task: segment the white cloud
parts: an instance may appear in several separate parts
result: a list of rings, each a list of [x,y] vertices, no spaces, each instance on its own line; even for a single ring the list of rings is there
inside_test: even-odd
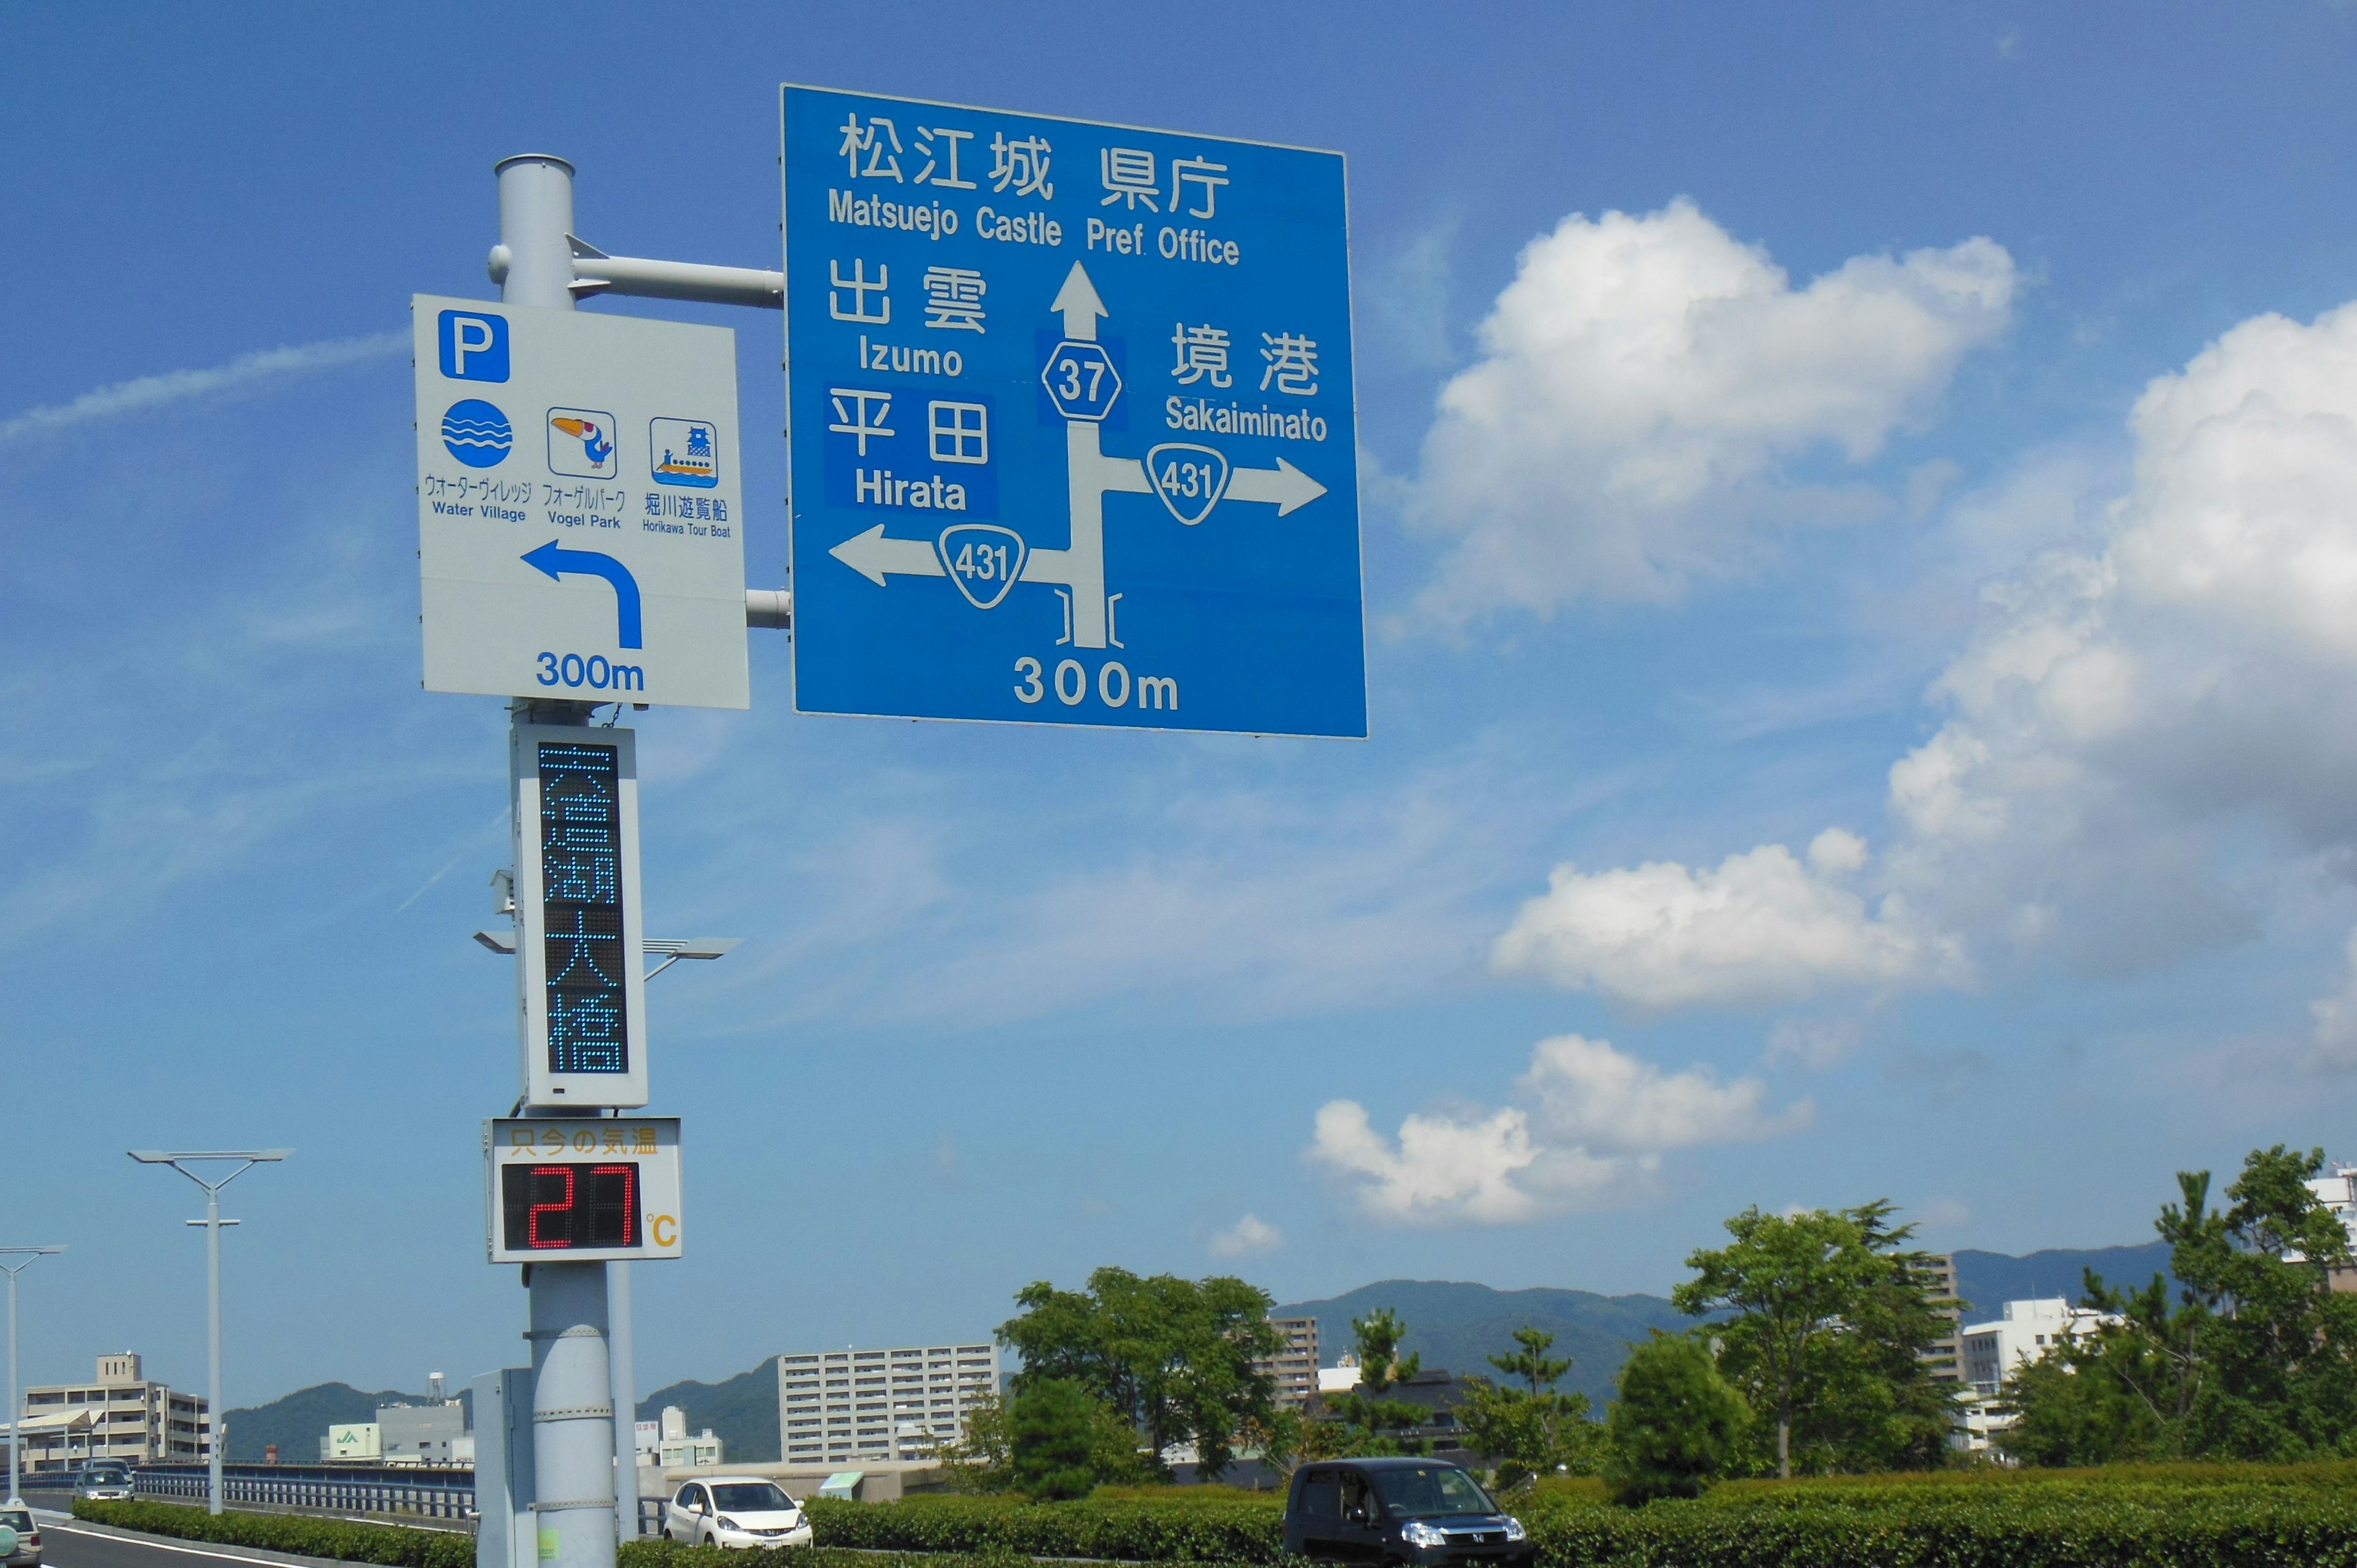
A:
[[[1769,844],[1728,857],[1716,869],[1662,861],[1587,875],[1569,863],[1555,868],[1547,893],[1527,901],[1492,948],[1492,967],[1501,974],[1538,976],[1571,989],[1593,991],[1620,1004],[1651,1010],[1692,1006],[1752,1007],[1792,1003],[1831,989],[1900,987],[1924,980],[1960,978],[1962,957],[1953,942],[1916,929],[1897,900],[1887,898],[1871,913],[1864,897],[1835,880],[1862,869],[1867,857],[1863,839],[1834,828],[1812,843],[1806,866],[1782,844]]]
[[[1405,1116],[1394,1142],[1375,1130],[1362,1104],[1340,1099],[1319,1108],[1308,1157],[1352,1181],[1357,1206],[1370,1218],[1393,1224],[1510,1223],[1639,1198],[1653,1189],[1664,1151],[1772,1137],[1807,1124],[1814,1111],[1804,1100],[1772,1116],[1764,1111],[1765,1086],[1752,1078],[1724,1084],[1703,1067],[1674,1074],[1616,1051],[1609,1043],[1568,1035],[1539,1042],[1515,1088],[1531,1108],[1464,1109]]]
[[[1285,1242],[1281,1230],[1247,1212],[1232,1226],[1213,1235],[1207,1249],[1212,1256],[1226,1258],[1267,1253],[1280,1249]]]
[[[2343,1069],[2357,1066],[2357,932],[2352,932],[2347,946],[2347,972],[2340,990],[2309,1004],[2314,1022],[2310,1066],[2318,1068]]]
[[[1573,1140],[1588,1149],[1614,1153],[1651,1153],[1768,1136],[1803,1124],[1811,1114],[1806,1101],[1776,1118],[1763,1113],[1766,1085],[1755,1078],[1721,1085],[1710,1070],[1698,1067],[1674,1074],[1616,1050],[1607,1042],[1568,1034],[1541,1041],[1534,1048],[1532,1067],[1516,1083],[1521,1095],[1537,1106],[1537,1123],[1548,1137]]]
[[[1942,730],[1890,768],[1889,800],[1902,831],[1887,859],[1887,875],[1925,919],[1992,945],[2095,971],[2142,967],[2251,933],[2266,880],[2284,865],[2357,845],[2357,306],[2343,306],[2306,326],[2272,315],[2238,325],[2178,372],[2155,379],[2134,408],[2132,478],[2096,511],[2096,538],[2084,546],[2050,551],[1986,591],[1985,624],[1932,689],[1951,714]]]
[[[1947,249],[1856,257],[1798,290],[1761,249],[1740,244],[1684,199],[1651,215],[1571,216],[1524,248],[1517,274],[1478,331],[1485,358],[1446,384],[1407,511],[1411,523],[1452,543],[1417,607],[1427,619],[1450,626],[1509,607],[1544,614],[1578,595],[1662,602],[1676,598],[1691,579],[1738,571],[1757,550],[1747,535],[1764,524],[1864,518],[1889,509],[1879,497],[1800,489],[1781,471],[1786,461],[1830,446],[1853,465],[1875,456],[1893,431],[1921,421],[1965,353],[2003,330],[2017,283],[2013,261],[2000,245],[1980,237]]]
[[[106,385],[81,394],[65,404],[36,407],[0,423],[0,441],[7,441],[136,410],[218,394],[257,381],[315,371],[361,361],[394,357],[410,349],[412,338],[406,331],[393,331],[351,338],[333,339],[250,353],[216,367],[167,372]]]

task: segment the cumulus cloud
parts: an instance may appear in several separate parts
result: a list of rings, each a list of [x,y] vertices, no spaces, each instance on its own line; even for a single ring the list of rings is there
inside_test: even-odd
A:
[[[1478,331],[1483,358],[1445,385],[1406,513],[1412,525],[1451,544],[1417,608],[1429,621],[1454,625],[1504,607],[1546,613],[1578,595],[1662,602],[1675,598],[1691,580],[1735,572],[1756,550],[1748,536],[1764,524],[1873,516],[1885,508],[1878,497],[1803,489],[1783,472],[1788,461],[1824,448],[1856,465],[1876,456],[1893,431],[1922,421],[1964,354],[2003,330],[2018,281],[2008,252],[1986,237],[1903,256],[1861,255],[1798,289],[1761,249],[1739,243],[1683,198],[1653,214],[1573,215],[1524,248],[1516,274]]]
[[[2124,492],[2110,496],[2092,544],[2048,552],[1987,590],[1983,626],[1932,688],[1951,714],[1940,731],[1890,768],[1889,802],[1901,832],[1888,859],[1889,878],[1929,920],[1993,944],[2097,971],[2144,967],[2251,933],[2267,866],[2357,845],[2357,304],[2302,324],[2268,315],[2238,325],[2178,372],[2155,379],[2130,416],[2135,462]]]
[[[83,393],[64,404],[38,406],[0,423],[0,443],[58,430],[98,419],[168,403],[217,395],[253,382],[404,354],[412,347],[408,332],[393,331],[357,338],[328,340],[250,353],[214,367],[178,371],[112,383]]]
[[[2347,867],[2357,854],[2357,303],[2301,324],[2273,314],[2240,323],[2177,371],[2155,378],[2133,408],[2126,472],[2040,456],[2033,475],[1958,505],[1977,541],[2072,536],[1986,585],[1980,624],[1930,690],[1944,722],[1889,769],[1892,843],[1873,866],[1852,843],[1821,837],[1806,862],[1772,844],[1701,872],[1669,864],[1588,874],[1566,865],[1494,947],[1493,963],[1643,1006],[1759,1004],[1846,984],[1898,990],[1961,977],[1965,957],[2107,974],[2147,969],[2252,936],[2290,873]],[[2314,1062],[2357,1065],[2357,983],[2314,1004]],[[1842,879],[1873,883],[1874,912]],[[2074,471],[2088,487],[2075,502],[2064,494]],[[1796,1034],[1783,1054],[1813,1054]]]
[[[1587,874],[1568,863],[1554,869],[1546,893],[1527,901],[1491,950],[1492,968],[1501,974],[1538,977],[1644,1011],[1699,1006],[1753,1007],[1790,1004],[1832,989],[1900,987],[1930,978],[1960,977],[1963,955],[1953,940],[1916,929],[1900,899],[1887,896],[1876,908],[1842,883],[1867,863],[1866,843],[1846,830],[1829,829],[1811,844],[1805,863],[1780,843],[1728,856],[1715,869],[1663,861]]]
[[[1208,1251],[1215,1257],[1240,1257],[1271,1252],[1283,1247],[1285,1238],[1279,1229],[1247,1212],[1232,1226],[1215,1234],[1209,1242]]]
[[[1672,1074],[1615,1050],[1609,1043],[1574,1035],[1540,1041],[1515,1090],[1526,1105],[1409,1114],[1394,1140],[1376,1130],[1362,1104],[1340,1099],[1319,1108],[1308,1157],[1350,1181],[1359,1209],[1372,1219],[1394,1224],[1511,1223],[1641,1197],[1653,1189],[1665,1151],[1770,1137],[1805,1125],[1814,1112],[1806,1100],[1771,1115],[1765,1108],[1766,1086],[1753,1078],[1724,1084],[1706,1067]]]
[[[2339,990],[2310,1004],[2313,1023],[2311,1067],[2335,1069],[2357,1068],[2357,932],[2352,932],[2347,947],[2347,971]]]

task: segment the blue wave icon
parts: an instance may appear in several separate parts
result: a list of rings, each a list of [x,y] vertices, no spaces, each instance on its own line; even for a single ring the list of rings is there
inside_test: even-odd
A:
[[[441,432],[446,447],[457,461],[478,469],[494,467],[505,459],[513,445],[513,430],[505,413],[491,403],[469,398],[452,404],[442,420]]]

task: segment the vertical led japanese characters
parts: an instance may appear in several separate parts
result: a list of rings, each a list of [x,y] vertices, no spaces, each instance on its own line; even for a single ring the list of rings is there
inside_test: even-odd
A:
[[[625,1073],[630,1069],[625,988],[619,806],[616,752],[609,746],[542,742],[539,746],[547,1065],[551,1073]]]

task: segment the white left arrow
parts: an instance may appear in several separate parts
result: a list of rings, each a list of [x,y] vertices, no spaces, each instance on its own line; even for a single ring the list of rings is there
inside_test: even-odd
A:
[[[829,553],[881,587],[887,585],[887,574],[939,577],[946,575],[931,541],[891,538],[885,535],[885,524],[879,523],[834,547]]]
[[[1275,469],[1234,468],[1221,500],[1275,502],[1281,517],[1328,493],[1328,489],[1279,456]]]

